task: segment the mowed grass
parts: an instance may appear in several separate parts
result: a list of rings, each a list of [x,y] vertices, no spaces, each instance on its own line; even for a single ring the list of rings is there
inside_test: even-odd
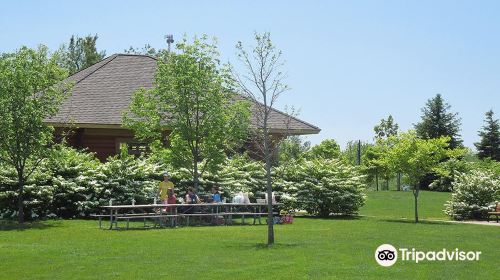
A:
[[[382,218],[390,218],[414,220],[414,197],[412,191],[369,191],[367,194],[367,198],[365,206],[361,208],[360,215]],[[451,193],[445,192],[440,192],[420,191],[418,199],[418,208],[419,218],[433,220],[449,220],[449,218],[444,212],[444,203],[451,199]]]
[[[269,248],[263,246],[266,239],[266,226],[193,227],[176,229],[112,231],[98,229],[96,221],[76,220],[42,222],[23,229],[5,222],[0,231],[0,278],[7,279],[328,279],[495,279],[500,273],[498,262],[500,255],[498,251],[500,227],[436,222],[424,222],[417,224],[401,218],[397,211],[388,206],[386,211],[379,208],[388,204],[377,200],[386,200],[384,193],[392,196],[391,192],[370,193],[366,209],[361,210],[366,217],[355,219],[332,219],[296,218],[293,225],[276,225],[276,246]],[[395,246],[429,250],[454,249],[483,251],[479,262],[399,262],[389,268],[379,266],[374,259],[374,250],[382,243],[389,243]],[[400,209],[401,213],[412,214],[411,210]],[[393,198],[393,204],[400,206],[399,199]],[[440,217],[438,213],[433,214],[428,209],[430,217]],[[432,197],[436,192],[422,195]]]

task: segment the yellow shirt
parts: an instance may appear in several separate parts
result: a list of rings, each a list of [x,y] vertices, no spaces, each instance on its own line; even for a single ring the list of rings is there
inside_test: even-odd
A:
[[[174,188],[174,184],[170,181],[168,182],[163,181],[161,182],[160,182],[159,186],[160,198],[165,201],[168,195],[168,189],[170,188]]]

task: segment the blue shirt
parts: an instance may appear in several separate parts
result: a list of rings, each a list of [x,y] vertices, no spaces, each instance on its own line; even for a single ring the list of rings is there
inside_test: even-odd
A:
[[[221,202],[221,195],[219,193],[215,193],[214,195],[213,193],[213,201],[216,202]]]

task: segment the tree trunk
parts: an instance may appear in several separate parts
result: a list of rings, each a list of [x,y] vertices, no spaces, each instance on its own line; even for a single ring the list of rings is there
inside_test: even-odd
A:
[[[417,223],[419,222],[418,211],[418,199],[419,191],[419,187],[417,186],[413,191],[414,196],[414,200],[415,216],[415,223]]]
[[[264,148],[265,158],[266,180],[267,197],[268,223],[268,240],[267,245],[270,246],[274,244],[274,218],[273,214],[272,193],[272,188],[271,165],[271,150],[267,124],[269,114],[266,110],[264,117],[263,131],[264,135]],[[265,102],[264,104],[267,111],[267,105]]]
[[[387,177],[386,182],[386,190],[389,190],[389,180]]]
[[[18,220],[19,224],[23,224],[24,222],[24,180],[23,175],[21,172],[18,176],[18,193],[19,191],[18,198]]]
[[[378,173],[375,174],[376,182],[376,190],[379,191],[379,186]]]
[[[193,167],[194,175],[194,188],[197,193],[198,191],[199,182],[198,165],[198,159],[196,159],[195,158]]]
[[[267,200],[268,208],[268,246],[273,245],[274,243],[274,218],[273,214],[272,193],[272,185],[271,170],[271,166],[270,155],[266,156],[266,170],[267,188],[267,192],[268,202]]]
[[[401,174],[399,171],[397,174],[397,191],[401,191]]]

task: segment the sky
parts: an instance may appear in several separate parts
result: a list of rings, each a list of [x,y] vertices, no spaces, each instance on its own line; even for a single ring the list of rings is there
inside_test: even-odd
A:
[[[90,1],[3,1],[0,6],[0,52],[11,52],[23,45],[31,47],[44,44],[54,51],[73,35],[98,34],[97,47],[108,55],[122,52],[130,46],[140,47],[147,43],[157,48],[165,48],[164,34],[173,34],[175,39],[204,34],[217,37],[222,59],[237,64],[235,45],[239,41],[251,46],[254,32],[270,32],[274,42],[282,52],[286,61],[287,83],[292,89],[280,98],[278,109],[287,105],[300,109],[300,118],[322,128],[320,134],[306,137],[315,145],[324,139],[333,138],[343,146],[350,140],[373,141],[373,127],[390,113],[403,131],[410,129],[420,120],[421,110],[427,100],[440,93],[462,119],[461,133],[465,145],[471,147],[478,141],[477,131],[482,127],[485,112],[491,109],[500,117],[500,1],[312,1]]]

